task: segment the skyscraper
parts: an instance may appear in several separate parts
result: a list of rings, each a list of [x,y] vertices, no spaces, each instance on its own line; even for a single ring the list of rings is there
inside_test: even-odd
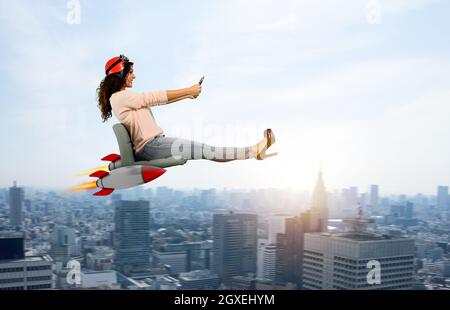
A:
[[[257,277],[262,279],[263,277],[264,279],[264,254],[265,248],[268,244],[269,245],[268,239],[258,239],[257,242]]]
[[[23,188],[17,187],[16,181],[14,181],[13,188],[12,186],[9,190],[10,216],[10,222],[12,226],[22,226],[23,217],[24,193]]]
[[[23,237],[9,237],[5,238],[1,237],[0,240],[0,290],[23,290],[46,289],[51,289],[54,285],[52,278],[52,271],[53,261],[48,255],[40,256],[24,256],[24,242]]]
[[[373,208],[377,208],[379,200],[379,186],[377,185],[371,185],[370,188],[370,194],[369,203],[372,209]]]
[[[286,219],[292,217],[292,216],[284,214],[275,214],[277,215],[270,216],[268,222],[268,239],[264,241],[259,239],[258,258],[258,277],[266,280],[275,281],[276,277],[277,242],[277,234],[284,234],[285,232]]]
[[[115,213],[114,217],[115,225],[114,241],[115,255],[115,261],[116,269],[122,273],[127,274],[132,271],[136,271],[149,268],[150,252],[150,242],[149,238],[150,220],[150,209],[148,201],[133,201],[119,200],[114,202],[115,206]]]
[[[214,214],[213,225],[213,238],[214,242],[213,249],[213,271],[218,274],[226,285],[230,285],[232,276],[242,275],[248,273],[256,273],[257,230],[257,214],[236,214],[231,212],[227,214]]]
[[[0,260],[12,260],[23,259],[25,255],[24,246],[24,238],[21,236],[15,235],[17,236],[0,236]]]
[[[398,238],[366,232],[362,233],[350,233],[309,233],[305,235],[304,265],[303,288],[308,289],[350,289],[354,290],[365,289],[412,289],[414,269],[414,239]],[[368,279],[372,264],[380,266],[380,283],[370,283]]]
[[[328,217],[327,196],[323,178],[322,171],[320,171],[312,197],[311,209],[297,216],[285,219],[285,233],[277,235],[276,266],[276,278],[277,282],[291,282],[296,284],[298,288],[302,288],[302,274],[304,242],[304,234],[310,232],[326,232],[328,228]]]
[[[360,209],[358,218],[345,221],[352,224],[353,230],[345,233],[305,233],[305,239],[303,273],[303,289],[348,289],[357,290],[380,289],[411,289],[413,284],[415,247],[413,239],[389,236],[366,231],[367,224],[374,223],[372,219],[361,219],[362,209]]]
[[[76,248],[75,235],[75,229],[62,226],[56,226],[52,232],[51,241],[51,249],[50,254],[53,259],[57,262],[63,262],[65,265],[69,260],[71,256],[77,254],[78,252]]]
[[[277,215],[270,216],[268,222],[268,242],[271,243],[276,243],[278,233],[284,233],[285,231],[285,222],[286,218],[288,218],[292,217],[292,215],[280,214],[275,214]]]
[[[438,186],[437,191],[437,206],[442,210],[447,210],[447,209],[449,206],[449,201],[448,186]]]
[[[327,196],[326,189],[324,184],[322,171],[320,171],[318,175],[318,180],[317,178],[316,185],[312,197],[312,201],[311,212],[312,220],[317,219],[319,223],[319,231],[324,232],[328,230],[328,217]]]
[[[276,281],[280,283],[290,282],[296,284],[298,288],[302,287],[302,275],[304,239],[305,233],[312,232],[326,232],[328,229],[328,215],[327,196],[322,171],[320,171],[317,180],[312,197],[311,204],[311,209],[297,216],[286,218],[284,227],[286,232],[277,234],[276,270]]]
[[[414,214],[414,204],[412,202],[408,201],[406,202],[405,213],[405,217],[408,218],[413,218]]]
[[[288,282],[295,283],[300,289],[302,285],[302,270],[303,260],[304,238],[304,234],[308,232],[320,232],[322,228],[322,219],[316,215],[319,214],[309,211],[297,216],[286,219],[285,229],[285,233],[277,235],[276,263],[276,281],[282,283]]]
[[[275,281],[276,277],[276,245],[274,244],[269,244],[265,246],[263,254],[263,278],[268,280]]]

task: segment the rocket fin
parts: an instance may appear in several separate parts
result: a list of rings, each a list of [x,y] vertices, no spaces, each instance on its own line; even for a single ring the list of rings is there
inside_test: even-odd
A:
[[[114,162],[122,158],[121,157],[121,156],[117,154],[113,154],[115,153],[111,154],[110,154],[102,158],[101,160],[106,161]]]
[[[100,179],[110,174],[106,171],[102,170],[98,170],[88,176],[92,177],[96,177]]]
[[[106,196],[111,194],[114,190],[115,189],[104,188],[99,191],[93,194],[95,196]]]

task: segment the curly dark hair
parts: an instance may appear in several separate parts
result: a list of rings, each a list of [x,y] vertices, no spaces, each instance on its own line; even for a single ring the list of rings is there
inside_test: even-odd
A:
[[[109,75],[104,78],[97,89],[97,96],[98,106],[101,112],[102,121],[105,122],[112,116],[111,110],[112,111],[110,100],[111,95],[120,90],[125,84],[127,74],[129,73],[133,65],[133,62],[126,62],[124,65],[124,70],[122,75],[116,74]]]

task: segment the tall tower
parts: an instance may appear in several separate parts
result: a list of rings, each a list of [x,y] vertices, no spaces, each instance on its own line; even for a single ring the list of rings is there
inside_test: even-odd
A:
[[[256,273],[257,247],[257,214],[238,214],[230,213],[228,214],[214,214],[213,225],[213,271],[221,277],[223,283],[227,285],[231,284],[231,277],[239,275],[244,275],[247,273]]]
[[[371,185],[370,188],[370,204],[371,208],[377,208],[379,201],[379,186],[377,185]]]
[[[13,186],[9,190],[10,215],[10,222],[12,226],[22,226],[23,217],[24,193],[23,188],[19,187],[18,188],[15,180]]]
[[[326,232],[328,224],[328,217],[327,198],[326,189],[324,184],[322,171],[320,169],[318,176],[316,184],[312,197],[312,202],[311,211],[312,217],[317,219],[319,227],[319,232]]]
[[[321,170],[320,170],[312,198],[311,209],[294,217],[286,218],[285,220],[284,233],[277,233],[276,266],[276,278],[278,282],[291,282],[296,284],[300,290],[303,284],[303,270],[302,270],[304,259],[303,250],[304,252],[304,237],[305,233],[318,232],[327,232],[328,219],[327,196],[324,184]]]
[[[276,273],[276,279],[280,282],[288,282],[295,283],[301,288],[301,268],[303,259],[303,243],[304,233],[309,231],[309,211],[298,216],[285,219],[285,233],[281,233],[277,234]]]
[[[441,210],[445,210],[448,208],[449,204],[449,199],[448,186],[438,186],[437,191],[437,205]]]
[[[126,274],[134,270],[142,270],[150,267],[150,238],[149,234],[150,226],[150,209],[148,201],[133,201],[119,200],[114,202],[115,206],[114,222],[115,222],[114,242],[115,254],[115,262],[117,270]]]

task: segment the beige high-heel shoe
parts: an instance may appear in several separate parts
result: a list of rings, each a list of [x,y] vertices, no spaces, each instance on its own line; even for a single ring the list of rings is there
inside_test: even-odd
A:
[[[264,131],[264,138],[265,136],[267,142],[265,146],[263,148],[259,149],[257,144],[257,154],[256,159],[258,160],[262,160],[266,158],[278,155],[278,153],[276,152],[272,153],[268,153],[266,154],[267,149],[276,142],[275,137],[271,129],[269,128]]]

